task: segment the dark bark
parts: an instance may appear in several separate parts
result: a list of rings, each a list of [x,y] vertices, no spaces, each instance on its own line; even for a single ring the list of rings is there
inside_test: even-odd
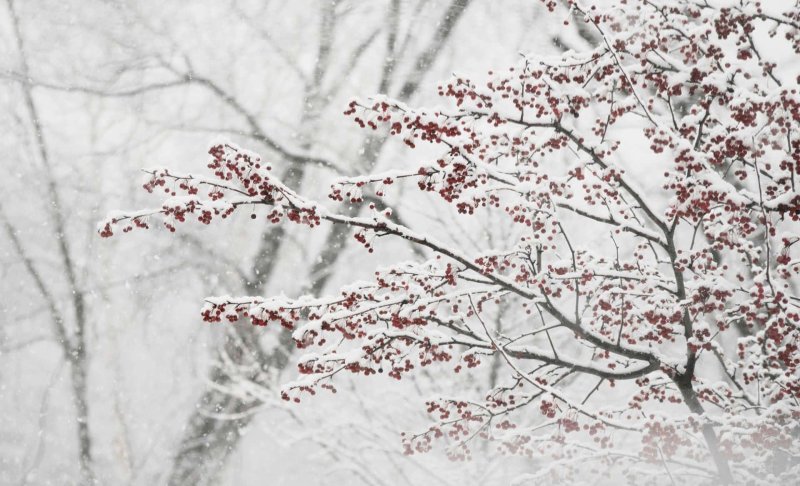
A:
[[[719,439],[712,424],[708,422],[704,422],[701,429],[705,441],[718,472],[720,483],[725,485],[732,484],[733,480],[728,461],[723,455],[719,445]],[[682,396],[685,403],[692,413],[703,416],[705,411],[691,383],[693,373],[685,373],[677,376],[674,380]]]
[[[703,421],[702,432],[707,447],[716,467],[721,484],[727,485],[732,483],[732,477],[728,461],[721,452],[719,445],[719,440],[712,424],[701,417],[705,411],[692,384],[695,374],[695,369],[697,362],[697,354],[688,344],[693,335],[694,323],[688,311],[684,310],[682,320],[684,331],[684,338],[686,342],[686,362],[685,369],[672,378],[683,398],[684,402],[692,413],[699,415]],[[677,252],[672,231],[666,231],[664,235],[668,238],[667,250],[675,277],[677,289],[676,299],[681,302],[685,301],[687,297],[683,272],[677,266]]]

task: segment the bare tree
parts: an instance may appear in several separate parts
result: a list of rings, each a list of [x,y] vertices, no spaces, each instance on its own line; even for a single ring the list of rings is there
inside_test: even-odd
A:
[[[279,333],[280,347],[266,352],[260,347],[257,330],[250,326],[237,326],[232,328],[221,351],[225,356],[226,368],[214,367],[209,379],[216,385],[204,392],[187,426],[170,478],[171,485],[199,484],[212,479],[214,470],[218,470],[241,438],[241,432],[253,418],[253,411],[261,404],[257,399],[248,400],[223,390],[230,378],[251,380],[270,389],[275,387],[270,381],[275,372],[285,368],[290,358],[291,333],[285,330]],[[335,1],[322,7],[315,67],[305,93],[301,127],[304,151],[311,150],[319,111],[331,93],[324,83],[329,64],[330,47],[335,35]],[[416,92],[421,81],[445,45],[459,19],[468,7],[469,0],[455,0],[450,3],[430,41],[413,61],[411,72],[398,82],[400,99],[410,99]],[[272,275],[276,256],[285,242],[285,226],[277,225],[266,229],[261,236],[261,242],[244,291],[251,295],[263,292],[264,284]],[[348,233],[346,228],[333,228],[311,268],[306,289],[312,292],[319,292],[324,289],[338,258],[342,253]],[[387,92],[396,76],[394,70],[398,54],[398,29],[401,1],[392,0],[386,16],[385,35],[385,57],[378,85],[379,92]],[[367,137],[355,166],[369,168],[376,162],[386,137]],[[292,187],[298,187],[315,160],[302,159],[293,162],[286,170],[286,183]],[[351,55],[353,65],[366,47],[361,45]],[[361,209],[355,205],[350,211],[356,215]],[[254,132],[254,138],[260,138],[261,129]]]
[[[63,206],[55,177],[45,134],[31,84],[23,31],[13,0],[6,0],[10,15],[19,58],[20,81],[19,86],[28,114],[36,151],[45,183],[47,206],[52,225],[52,234],[61,269],[66,277],[70,298],[68,304],[60,304],[54,295],[54,291],[26,250],[25,244],[17,235],[17,231],[3,214],[0,206],[0,217],[7,235],[44,301],[49,313],[55,336],[69,365],[72,390],[72,402],[75,409],[79,463],[83,483],[90,484],[94,482],[92,459],[92,446],[89,423],[89,402],[87,396],[87,355],[86,338],[87,312],[84,292],[78,279],[78,272],[73,259]]]
[[[327,456],[318,468],[350,464],[346,477],[368,484],[386,484],[385,473],[409,484],[418,472],[434,478],[437,471],[424,469],[431,459],[397,457],[396,422],[358,423],[311,438],[302,436],[322,416],[293,413],[276,401],[280,375],[291,371],[291,334],[277,329],[260,332],[248,326],[202,329],[190,308],[170,310],[171,338],[180,335],[188,350],[173,357],[159,333],[163,322],[145,320],[180,293],[202,295],[222,287],[253,296],[283,285],[275,265],[296,265],[292,291],[320,293],[348,270],[341,257],[351,252],[349,231],[336,227],[308,241],[290,226],[257,228],[254,240],[214,241],[190,232],[179,235],[177,246],[165,238],[157,253],[159,269],[144,271],[132,268],[137,258],[115,259],[110,252],[140,255],[137,243],[93,241],[94,210],[131,205],[140,198],[133,190],[141,183],[107,171],[134,173],[184,142],[213,132],[250,140],[276,160],[276,168],[295,190],[313,190],[322,180],[395,163],[395,148],[381,132],[364,137],[343,127],[332,136],[327,122],[341,118],[345,97],[357,86],[411,102],[423,80],[451,65],[449,54],[465,49],[481,10],[467,1],[389,0],[382,2],[285,3],[237,1],[221,2],[94,2],[79,11],[57,2],[32,4],[8,1],[15,28],[8,30],[12,54],[0,74],[7,90],[0,93],[11,109],[3,118],[11,127],[1,141],[33,164],[20,165],[9,155],[6,167],[24,179],[10,179],[0,207],[0,236],[8,245],[0,263],[8,298],[0,306],[4,318],[0,347],[5,370],[55,357],[54,348],[67,357],[63,366],[39,373],[35,379],[20,373],[15,393],[42,397],[37,407],[6,392],[2,400],[28,410],[4,414],[13,428],[0,442],[11,448],[19,436],[31,445],[3,460],[0,480],[34,483],[45,474],[61,474],[57,480],[73,481],[72,442],[81,456],[81,482],[160,482],[223,481],[238,473],[227,465],[238,447],[243,461],[250,452],[242,446],[242,433],[251,426],[254,441],[292,441]],[[376,463],[337,446],[356,437],[383,454]],[[233,33],[211,51],[202,46],[205,34],[217,32],[222,24]],[[384,203],[373,193],[346,211],[354,217]],[[209,354],[213,361],[197,398],[190,390]],[[275,415],[288,418],[284,429],[262,433],[253,425],[269,424]],[[412,387],[438,391],[442,385],[424,373]],[[402,225],[415,215],[402,209],[393,213],[392,220]],[[149,353],[148,367],[129,366],[137,353]],[[374,403],[355,399],[362,414],[374,416]],[[94,123],[101,127],[97,144],[83,137]],[[414,408],[397,405],[413,422],[425,420]],[[245,248],[252,258],[231,258],[227,250]],[[427,250],[406,244],[402,249],[422,257]],[[61,232],[61,238],[38,238],[40,220],[45,234]],[[62,434],[78,426],[78,441]],[[486,64],[488,51],[482,48],[475,58]],[[169,405],[161,409],[162,393],[170,393]],[[22,289],[10,281],[23,274]],[[86,418],[72,422],[73,409]],[[275,100],[274,91],[291,94]],[[181,277],[192,274],[188,287]]]

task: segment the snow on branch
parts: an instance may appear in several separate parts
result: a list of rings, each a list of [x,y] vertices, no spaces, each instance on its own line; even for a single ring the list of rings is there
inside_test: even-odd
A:
[[[532,456],[556,456],[551,467],[583,472],[593,461],[642,481],[678,478],[704,477],[729,484],[739,476],[755,484],[800,475],[800,393],[798,225],[800,218],[800,104],[795,67],[772,61],[776,46],[800,56],[800,7],[794,2],[702,2],[690,0],[630,0],[623,9],[617,2],[587,2],[543,0],[546,6],[599,40],[591,51],[547,58],[530,56],[477,82],[458,75],[438,87],[449,108],[415,108],[383,96],[351,102],[344,113],[363,128],[383,131],[413,149],[424,143],[439,154],[416,167],[339,179],[332,184],[327,203],[305,198],[282,183],[258,156],[227,142],[211,146],[210,176],[179,175],[165,169],[151,170],[144,189],[167,195],[160,208],[112,214],[98,228],[102,237],[150,226],[157,218],[170,230],[193,217],[206,225],[246,207],[252,218],[273,224],[346,225],[369,252],[386,237],[400,238],[433,252],[430,261],[399,263],[377,270],[370,281],[356,283],[326,297],[209,297],[202,311],[204,321],[283,325],[306,354],[299,359],[300,378],[284,386],[282,397],[295,401],[319,388],[334,390],[338,373],[385,374],[397,379],[426,366],[457,376],[479,372],[487,362],[504,370],[484,396],[445,397],[427,402],[436,424],[404,439],[406,453],[429,451],[437,439],[446,439],[453,459],[467,459],[475,438],[495,440],[504,452]],[[403,225],[391,221],[389,205],[375,205],[396,186],[411,183],[467,218],[484,212],[514,230],[494,247],[470,251],[442,242],[422,220]],[[354,216],[336,207],[366,202],[370,213]]]

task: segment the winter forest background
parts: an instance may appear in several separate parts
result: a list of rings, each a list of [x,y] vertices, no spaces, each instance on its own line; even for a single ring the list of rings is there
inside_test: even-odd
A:
[[[773,169],[746,162],[762,131],[747,132],[754,144],[726,157],[743,159],[741,173],[719,170],[709,191],[745,194],[716,202],[751,214],[765,229],[736,233],[775,253],[746,248],[743,293],[761,291],[743,318],[733,287],[689,284],[675,306],[715,303],[700,310],[714,333],[678,337],[709,351],[698,361],[721,398],[699,395],[722,409],[715,427],[726,453],[743,455],[727,479],[702,439],[707,429],[668,407],[688,397],[667,384],[657,389],[636,381],[647,394],[608,382],[639,359],[666,376],[683,369],[666,344],[650,362],[620,342],[623,327],[534,337],[557,361],[569,353],[600,381],[514,361],[523,354],[510,337],[531,317],[516,313],[519,302],[465,300],[452,312],[486,333],[479,336],[448,322],[479,353],[453,356],[453,362],[416,367],[397,380],[387,374],[338,373],[335,394],[322,389],[296,403],[282,399],[281,390],[296,380],[303,355],[280,324],[203,323],[201,308],[215,312],[220,301],[205,301],[208,296],[334,295],[349,282],[375,279],[375,270],[406,261],[424,262],[437,252],[428,247],[326,224],[314,230],[287,221],[274,225],[246,209],[208,226],[190,221],[173,233],[156,223],[151,230],[101,239],[97,224],[116,211],[158,207],[162,200],[141,189],[150,166],[206,175],[211,143],[221,139],[259,153],[285,185],[334,209],[328,189],[340,177],[385,172],[399,177],[345,209],[351,218],[392,207],[395,220],[473,255],[495,249],[500,286],[514,279],[510,257],[501,253],[522,235],[514,209],[467,210],[442,203],[440,194],[403,181],[444,153],[434,144],[414,144],[353,123],[352,113],[375,110],[389,119],[409,106],[456,111],[456,104],[439,96],[439,85],[456,75],[483,85],[489,71],[504,71],[528,58],[559,59],[566,53],[618,48],[564,1],[504,0],[317,0],[88,1],[4,0],[0,12],[0,189],[0,484],[238,485],[243,484],[532,484],[643,481],[663,484],[791,482],[799,477],[797,354],[791,330],[774,339],[773,320],[784,330],[798,327],[798,199],[793,177],[800,172],[797,105],[792,112],[783,89],[797,87],[800,7],[790,0],[766,0],[767,14],[745,1],[635,1],[636,6],[672,4],[716,16],[726,6],[769,24],[750,36],[751,48],[730,44],[728,55],[764,68],[764,85],[747,85],[765,104],[778,95],[790,121],[767,121],[783,129],[772,145]],[[623,236],[609,239],[608,228],[565,222],[584,247],[618,258],[604,278],[657,309],[647,288],[621,281],[657,281],[655,273],[623,274],[619,255],[655,245],[656,261],[682,242],[708,237],[706,272],[741,246],[714,247],[713,204],[698,215],[687,209],[683,219],[697,222],[695,230],[663,241],[642,202],[629,211],[636,223],[620,223],[615,191],[628,190],[611,174],[608,211]],[[481,403],[492,389],[522,389],[522,367],[544,388],[512,422],[535,436],[537,427],[554,419],[542,454],[527,453],[528,441],[494,432],[488,441],[478,429],[458,429],[454,439],[432,440],[428,453],[403,454],[428,448],[400,434],[423,434],[450,412],[462,418],[467,402],[433,403],[442,397],[466,397]],[[636,423],[654,436],[651,458],[637,439],[585,460],[562,434],[589,417],[606,434],[619,417],[585,410],[610,404],[625,409],[633,396],[688,430],[675,432],[668,421]],[[674,149],[674,140],[649,140],[624,125],[608,137],[624,143],[620,163],[659,212],[671,206],[671,194],[662,188],[663,159],[653,168],[639,158],[655,144]],[[763,364],[779,391],[755,381],[737,382],[737,344],[751,337],[762,356],[780,356],[781,365]],[[634,302],[591,303],[609,290],[586,282],[585,306],[612,326],[625,318],[647,322],[652,316]],[[565,138],[545,143],[567,185],[583,178],[570,160],[598,153],[562,132]],[[617,115],[668,120],[671,114],[658,104],[659,80],[650,78],[653,104],[643,103],[633,89]],[[689,108],[709,92],[675,92],[673,123],[707,123]],[[576,252],[569,265],[552,273],[569,280],[613,265]],[[689,69],[665,59],[653,63],[670,82],[697,83]],[[546,200],[555,189],[527,181],[511,187]],[[348,105],[380,94],[402,103],[388,108]],[[532,270],[541,272],[547,246],[528,242]],[[540,113],[585,94],[573,85]],[[469,86],[458,95],[471,108],[484,99]],[[781,277],[787,297],[763,303]],[[663,337],[683,333],[679,320],[658,328]],[[675,131],[698,140],[693,150],[714,153],[699,134]],[[578,127],[582,101],[564,110]],[[742,79],[719,79],[722,95]],[[606,112],[584,115],[580,123],[605,120]],[[625,60],[607,55],[609,74]],[[455,269],[461,283],[483,281]],[[457,439],[469,435],[468,461]],[[748,424],[724,421],[753,412]],[[498,185],[509,172],[486,172]],[[751,100],[737,90],[729,105]],[[626,330],[632,343],[652,338]],[[314,309],[292,317],[313,322]],[[786,45],[770,44],[774,27]],[[642,31],[663,21],[642,19]],[[502,353],[494,340],[510,340]]]

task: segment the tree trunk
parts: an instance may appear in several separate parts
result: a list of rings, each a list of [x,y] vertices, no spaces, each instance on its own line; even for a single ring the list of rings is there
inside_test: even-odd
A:
[[[57,340],[71,369],[72,393],[76,416],[81,483],[87,485],[96,484],[92,464],[91,437],[89,427],[89,415],[85,329],[87,321],[84,293],[78,281],[76,267],[71,255],[69,240],[66,231],[65,212],[58,189],[52,166],[41,120],[32,92],[26,48],[19,18],[15,9],[13,0],[7,0],[7,5],[11,18],[13,33],[20,58],[19,62],[22,78],[21,85],[24,102],[29,114],[39,160],[42,165],[50,204],[47,206],[52,220],[57,250],[68,285],[74,318],[74,331],[68,330],[64,314],[57,307],[53,292],[48,287],[31,260],[27,257],[20,241],[9,231],[13,242],[49,308]],[[11,226],[6,222],[7,230]]]
[[[89,427],[89,411],[87,395],[88,388],[86,362],[82,351],[75,351],[72,356],[67,357],[70,368],[73,399],[76,414],[79,460],[82,482],[88,485],[95,484],[95,478],[93,473],[92,462],[91,439]]]
[[[709,451],[716,466],[721,484],[727,485],[732,484],[732,476],[728,462],[720,450],[718,438],[712,424],[708,422],[704,422],[702,426],[702,433]],[[693,373],[690,372],[676,377],[673,380],[678,387],[685,403],[692,413],[702,416],[705,412],[691,383]]]
[[[260,403],[253,401],[249,402],[213,387],[203,393],[187,425],[169,477],[169,486],[176,486],[209,484],[217,475],[239,442],[242,430],[249,425],[253,417],[252,410]],[[284,369],[289,361],[292,344],[291,331],[279,329],[279,346],[269,353],[263,352],[257,340],[261,329],[242,323],[232,327],[233,332],[224,345],[229,356],[255,359],[260,366],[246,366],[244,375],[239,377],[269,387],[269,383],[265,382],[269,370],[279,371]],[[428,46],[417,58],[412,72],[400,89],[399,99],[406,100],[414,95],[422,78],[441,51],[453,28],[471,0],[453,0]],[[342,225],[335,225],[327,236],[323,249],[310,271],[309,278],[310,284],[303,289],[304,293],[319,294],[324,290],[333,269],[347,242],[350,229]],[[285,232],[282,226],[273,226],[263,233],[260,247],[253,266],[253,280],[244,287],[247,295],[259,295],[272,274],[275,256],[279,253]],[[323,13],[318,61],[306,101],[318,97],[321,91],[324,64],[329,53],[331,31],[326,34],[326,29],[333,29],[332,20],[324,17],[333,13],[329,3],[330,14]],[[358,163],[359,167],[369,167],[375,163],[387,138],[380,136],[367,139]],[[389,33],[387,45],[388,51],[379,87],[380,92],[388,91],[395,60],[393,51],[396,35]],[[300,187],[308,164],[296,163],[289,167],[284,183],[290,187]],[[306,134],[312,134],[318,113],[305,111],[301,124]],[[225,386],[232,378],[223,371],[216,369],[210,375],[211,382]],[[389,29],[396,28],[399,2],[393,1],[390,6]],[[344,209],[346,214],[355,216],[362,208],[355,206]],[[305,106],[318,107],[322,100],[317,99]],[[311,137],[304,139],[304,150],[311,146]],[[233,420],[222,418],[230,414],[238,416]]]

